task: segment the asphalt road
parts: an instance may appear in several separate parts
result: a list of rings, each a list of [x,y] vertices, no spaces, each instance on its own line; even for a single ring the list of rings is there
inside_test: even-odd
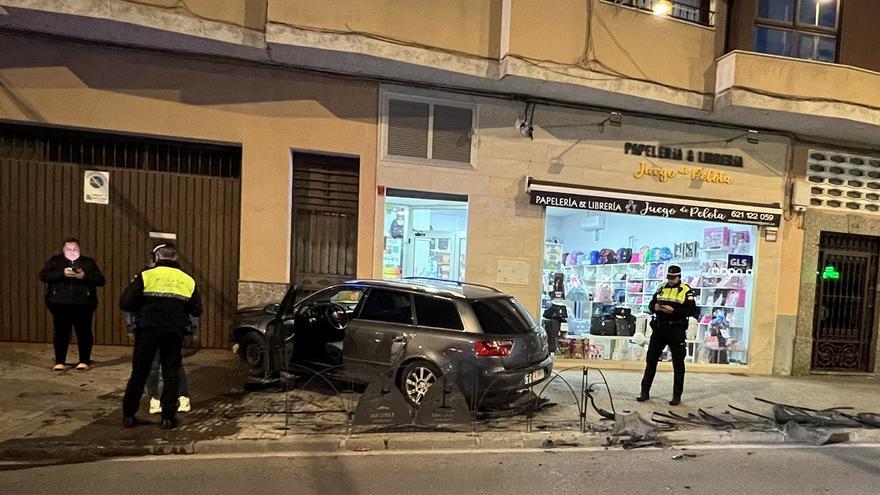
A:
[[[0,471],[0,491],[3,495],[55,493],[100,495],[185,493],[189,495],[248,494],[446,494],[495,493],[518,494],[580,494],[587,493],[630,494],[799,494],[827,493],[842,494],[880,494],[880,447],[767,448],[745,447],[672,450],[609,451],[582,449],[547,451],[398,451],[336,455],[199,456],[138,458]],[[682,454],[694,455],[675,460],[673,456]]]

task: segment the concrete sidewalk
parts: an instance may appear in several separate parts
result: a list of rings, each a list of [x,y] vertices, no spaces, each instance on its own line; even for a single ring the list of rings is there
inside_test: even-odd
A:
[[[544,395],[557,404],[529,420],[520,415],[464,426],[457,432],[431,433],[360,433],[349,425],[346,413],[313,411],[353,408],[359,394],[347,391],[340,395],[298,390],[285,394],[276,388],[247,389],[245,372],[235,356],[229,351],[198,351],[184,357],[192,394],[193,412],[181,415],[181,428],[166,432],[154,424],[127,430],[121,427],[121,399],[130,369],[130,347],[97,347],[94,352],[95,364],[89,372],[52,372],[51,346],[0,344],[0,460],[7,461],[41,457],[85,460],[96,457],[158,453],[203,453],[292,451],[324,451],[447,448],[492,448],[543,447],[548,439],[598,447],[606,441],[607,433],[580,433],[577,397],[583,375],[580,370],[568,370],[547,387]],[[617,412],[637,411],[649,419],[652,413],[673,410],[682,416],[701,408],[716,414],[728,410],[728,403],[762,414],[770,414],[771,406],[754,401],[755,397],[817,409],[846,406],[865,412],[880,412],[880,377],[846,376],[819,376],[803,378],[750,377],[730,374],[688,374],[683,405],[671,409],[666,403],[671,387],[671,373],[658,373],[652,402],[636,403],[640,373],[609,370],[607,376]],[[780,432],[721,431],[690,426],[663,435],[665,443],[763,443],[784,441]],[[880,442],[880,430],[850,430],[850,442]],[[596,401],[601,408],[613,408],[603,387],[597,387]],[[612,425],[591,412],[586,419],[600,430]],[[158,423],[157,417],[146,414],[146,399],[139,416]],[[601,381],[598,372],[589,372],[590,383]],[[284,415],[285,405],[292,407],[298,414]]]

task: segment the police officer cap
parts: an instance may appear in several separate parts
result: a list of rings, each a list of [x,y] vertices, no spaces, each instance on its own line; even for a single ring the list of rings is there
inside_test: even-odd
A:
[[[675,265],[671,265],[668,267],[667,274],[667,278],[673,278],[677,276],[681,276],[682,272],[681,268],[679,266]]]

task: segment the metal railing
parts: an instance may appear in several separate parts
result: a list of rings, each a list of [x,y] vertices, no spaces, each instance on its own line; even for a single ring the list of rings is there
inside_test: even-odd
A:
[[[706,26],[714,26],[715,22],[715,12],[710,9],[710,0],[702,0],[698,2],[691,2],[687,3],[679,1],[661,0],[601,0],[607,3],[629,7],[648,12],[662,12],[663,3],[668,10],[663,15],[673,18]],[[695,3],[699,3],[699,5],[692,5]]]

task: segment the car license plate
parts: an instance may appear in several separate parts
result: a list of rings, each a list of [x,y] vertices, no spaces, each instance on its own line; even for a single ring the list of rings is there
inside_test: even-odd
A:
[[[542,369],[540,369],[527,374],[526,373],[525,380],[525,384],[530,384],[538,382],[545,377],[545,371]]]

